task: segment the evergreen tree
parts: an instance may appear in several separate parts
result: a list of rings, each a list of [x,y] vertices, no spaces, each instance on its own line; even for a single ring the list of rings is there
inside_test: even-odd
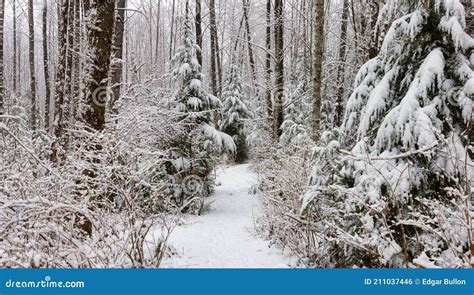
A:
[[[388,1],[380,16],[393,15],[400,11],[409,12],[392,23],[379,54],[362,67],[356,78],[355,89],[348,102],[344,119],[340,130],[324,134],[321,145],[314,150],[314,169],[310,182],[311,186],[305,196],[302,212],[315,221],[315,225],[323,234],[321,263],[332,266],[403,267],[421,266],[462,267],[468,265],[468,234],[465,211],[470,188],[470,169],[472,162],[467,151],[472,148],[467,131],[472,120],[472,98],[474,94],[474,76],[471,62],[465,55],[474,48],[474,40],[466,33],[464,8],[458,0],[414,1]]]
[[[177,87],[176,99],[176,109],[179,115],[177,123],[183,126],[183,132],[176,135],[175,142],[171,143],[171,160],[167,168],[168,174],[173,175],[175,181],[174,194],[179,203],[184,204],[186,200],[191,198],[205,196],[211,192],[212,184],[208,177],[214,166],[213,156],[217,152],[226,151],[235,152],[235,145],[231,137],[215,129],[212,117],[213,111],[222,105],[217,98],[206,91],[203,84],[204,77],[201,71],[201,67],[197,58],[197,54],[201,49],[196,45],[192,30],[192,24],[189,14],[189,3],[186,1],[186,15],[183,30],[182,42],[172,60],[174,67],[172,75]]]
[[[282,125],[282,135],[280,141],[285,147],[293,144],[298,145],[309,142],[310,140],[310,135],[308,131],[311,127],[311,122],[309,119],[311,115],[310,111],[311,107],[311,91],[309,85],[309,83],[305,77],[303,57],[301,55],[298,59],[297,68],[294,73],[290,74],[288,93],[284,96],[288,98],[285,100],[284,115],[285,120]]]
[[[222,118],[220,123],[220,127],[223,132],[232,136],[237,147],[235,159],[236,163],[241,163],[247,160],[247,151],[246,136],[244,128],[245,126],[245,120],[251,118],[252,115],[246,104],[245,99],[240,71],[236,64],[231,63],[224,86],[222,94],[223,107],[222,114]]]

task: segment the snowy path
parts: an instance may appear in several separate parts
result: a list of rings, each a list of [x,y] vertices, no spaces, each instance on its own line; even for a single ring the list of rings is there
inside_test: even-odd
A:
[[[186,224],[175,229],[170,238],[169,243],[179,254],[165,260],[162,265],[163,267],[182,268],[277,268],[289,267],[292,259],[283,255],[279,249],[269,247],[269,243],[255,235],[254,218],[261,213],[261,208],[257,197],[248,193],[255,181],[256,177],[249,169],[249,165],[238,165],[218,170],[218,181],[221,185],[216,187],[216,191],[206,202],[211,204],[211,210],[200,216],[191,216],[186,219]]]

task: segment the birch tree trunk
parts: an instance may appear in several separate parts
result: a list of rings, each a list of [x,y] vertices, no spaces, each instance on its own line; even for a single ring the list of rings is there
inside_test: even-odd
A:
[[[322,94],[321,90],[322,86],[322,70],[324,55],[325,38],[324,33],[324,28],[325,20],[324,15],[325,11],[324,6],[324,1],[316,1],[315,6],[315,14],[316,14],[314,35],[315,41],[314,55],[313,84],[313,106],[312,123],[313,127],[312,134],[312,139],[317,142],[320,138],[321,128],[321,112]]]
[[[112,95],[110,103],[110,109],[115,115],[118,111],[118,107],[117,102],[120,98],[121,94],[122,79],[123,71],[123,46],[125,23],[125,9],[127,5],[127,0],[117,0],[117,10],[115,18],[114,36],[113,41],[111,72],[111,79]]]
[[[34,17],[33,0],[28,0],[28,25],[29,31],[28,29],[29,45],[29,58],[30,80],[30,87],[31,109],[31,123],[32,129],[34,132],[37,128],[37,104],[36,97],[37,93],[36,86],[35,60],[35,56],[34,23]]]

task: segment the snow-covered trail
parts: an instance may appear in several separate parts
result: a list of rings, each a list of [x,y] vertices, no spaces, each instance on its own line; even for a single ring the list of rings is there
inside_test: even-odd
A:
[[[200,216],[191,216],[186,218],[185,224],[176,228],[171,235],[169,243],[178,253],[172,257],[163,261],[162,267],[182,268],[279,268],[288,267],[291,263],[291,258],[283,255],[281,250],[269,247],[269,243],[256,235],[254,221],[262,212],[261,206],[256,196],[250,195],[249,191],[256,181],[256,176],[249,169],[249,164],[218,169],[217,180],[220,185],[216,187],[216,192],[205,202],[210,203],[210,211]]]

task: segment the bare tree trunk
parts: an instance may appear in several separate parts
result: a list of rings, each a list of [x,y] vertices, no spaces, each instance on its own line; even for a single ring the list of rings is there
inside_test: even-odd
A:
[[[251,35],[249,21],[249,9],[250,5],[249,0],[243,0],[243,7],[244,17],[246,29],[247,40],[248,46],[249,62],[251,70],[252,78],[254,82],[254,84],[256,84],[258,80],[257,78],[257,74],[254,55],[253,51]]]
[[[200,65],[202,66],[202,49],[203,41],[202,28],[201,21],[202,23],[201,8],[201,0],[195,0],[196,4],[195,19],[196,41],[196,42],[200,49],[197,53],[197,59]]]
[[[34,23],[34,19],[33,0],[28,0],[28,25],[29,29],[28,33],[29,39],[29,58],[30,80],[30,86],[31,108],[31,124],[34,131],[37,129],[37,116],[36,85],[35,62],[35,56]]]
[[[219,94],[219,89],[217,75],[217,32],[216,24],[215,5],[215,0],[210,0],[209,6],[210,12],[210,35],[211,57],[211,85],[214,96]]]
[[[371,36],[371,44],[369,48],[368,58],[371,59],[375,58],[378,55],[380,30],[375,28],[377,27],[378,16],[380,9],[380,5],[379,0],[372,0],[372,2],[371,25],[370,23],[372,35]]]
[[[51,86],[50,79],[49,57],[48,42],[47,22],[48,23],[47,17],[48,15],[48,7],[47,0],[43,1],[42,27],[43,55],[44,74],[45,80],[45,111],[44,116],[45,128],[46,132],[49,132],[50,124]]]
[[[84,116],[85,123],[92,129],[98,131],[102,131],[105,126],[106,105],[107,99],[110,95],[109,88],[108,90],[110,65],[112,46],[113,32],[115,17],[115,0],[96,0],[95,7],[96,14],[90,21],[92,22],[88,32],[91,63],[88,73],[89,77],[86,87],[86,108]]]
[[[158,64],[159,60],[159,47],[160,43],[161,19],[161,1],[157,1],[157,10],[156,29],[156,37],[155,56],[155,63]]]
[[[58,32],[59,48],[59,59],[56,78],[55,104],[54,113],[53,133],[55,137],[51,150],[51,161],[56,162],[59,160],[61,151],[60,150],[65,148],[65,141],[63,137],[64,130],[67,124],[70,104],[69,98],[66,90],[70,85],[67,84],[68,77],[66,77],[67,73],[69,51],[68,42],[69,41],[68,34],[69,25],[70,20],[71,0],[61,0],[59,8]]]
[[[0,3],[0,115],[3,115],[5,111],[4,108],[4,94],[5,90],[4,83],[4,26],[5,4],[5,0],[1,0]]]
[[[17,23],[16,4],[16,0],[12,0],[13,12],[13,94],[15,95],[17,94],[18,84],[18,75],[17,66],[18,68],[17,62],[18,58],[17,51]]]
[[[271,91],[272,87],[272,77],[271,56],[271,52],[272,48],[271,39],[272,17],[271,18],[272,8],[271,0],[267,0],[266,13],[266,22],[267,20],[266,29],[266,57],[265,61],[266,77],[266,90],[265,97],[267,109],[267,113],[270,119],[273,115],[273,108]]]
[[[275,140],[278,140],[280,137],[282,132],[281,127],[283,123],[284,117],[283,111],[284,95],[284,12],[283,0],[275,0],[274,12],[275,14],[275,60],[276,58],[275,67],[275,85],[276,89],[274,97],[274,106],[273,123]]]
[[[118,9],[115,18],[114,36],[113,43],[112,55],[113,59],[111,66],[111,79],[112,95],[110,103],[110,108],[113,113],[118,113],[118,107],[115,103],[120,99],[121,93],[122,80],[123,70],[123,46],[125,23],[125,16],[126,0],[117,0],[117,7]]]
[[[77,113],[81,100],[82,95],[81,90],[82,89],[81,84],[82,83],[81,78],[82,55],[81,52],[82,28],[81,19],[81,0],[74,0],[74,6],[73,10],[74,18],[73,32],[71,37],[73,38],[73,44],[71,44],[73,53],[71,61],[72,63],[71,90],[70,113],[69,117],[69,121],[71,125],[76,121],[77,117]]]
[[[334,126],[337,127],[341,126],[344,109],[345,71],[346,66],[345,66],[347,47],[347,31],[349,11],[349,5],[348,0],[344,0],[341,21],[341,29],[339,51],[339,55],[338,59],[339,63],[337,71],[337,78],[336,83],[337,83],[335,111],[334,116]]]
[[[324,1],[316,1],[315,6],[316,19],[315,20],[315,41],[314,58],[313,81],[313,112],[312,125],[313,123],[312,137],[314,141],[319,141],[320,137],[321,129],[321,112],[322,94],[321,90],[322,86],[322,70],[324,55],[325,40],[324,31],[325,18],[324,15],[325,11],[324,6]]]
[[[171,23],[169,49],[169,60],[171,60],[173,56],[173,38],[175,33],[174,30],[175,20],[176,0],[173,0],[172,5],[172,10]]]

